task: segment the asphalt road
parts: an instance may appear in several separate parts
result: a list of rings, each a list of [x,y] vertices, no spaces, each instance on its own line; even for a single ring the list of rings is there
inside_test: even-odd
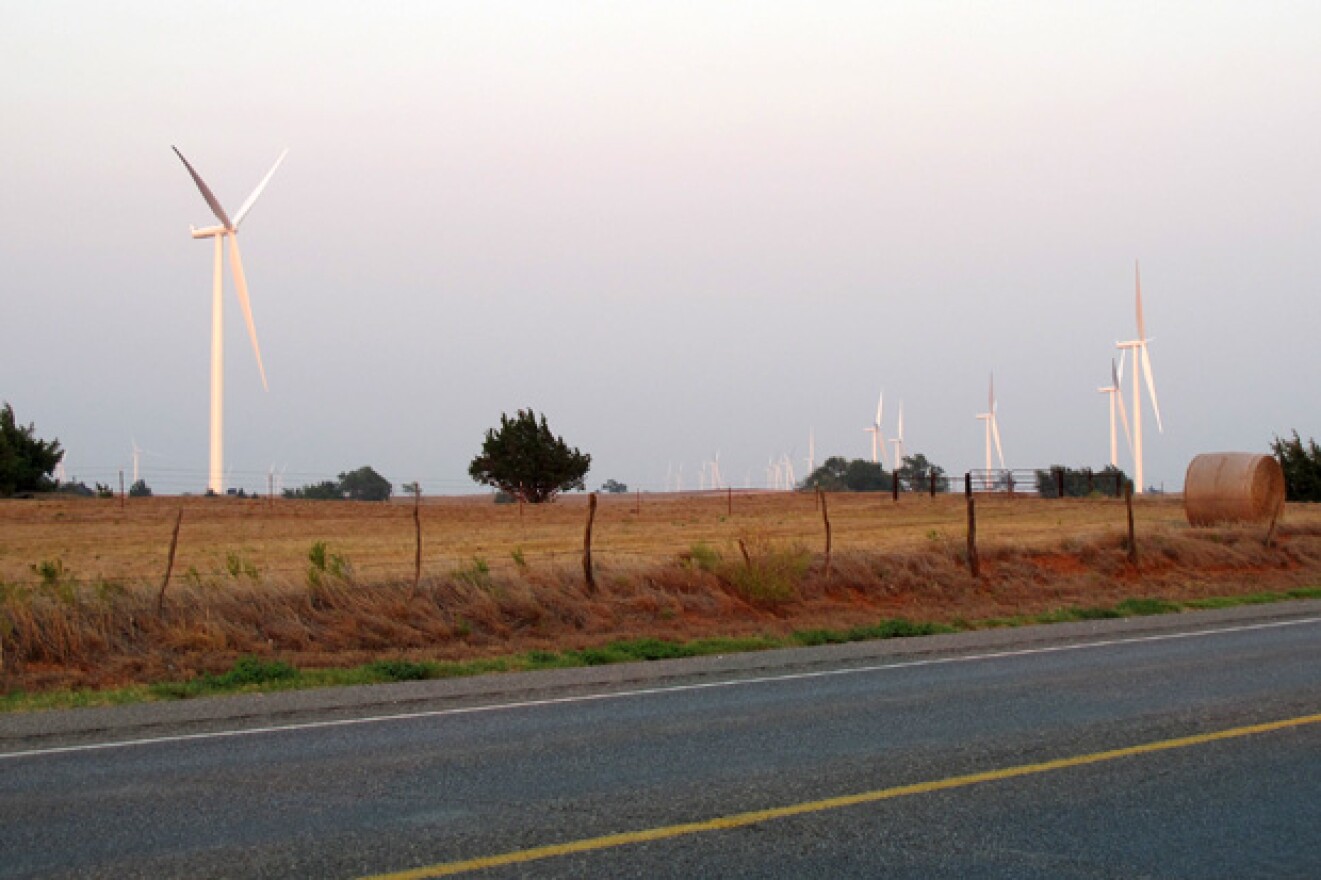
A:
[[[356,877],[546,848],[531,859],[483,870],[481,877],[909,876],[914,877],[1317,877],[1321,869],[1321,602],[1283,606],[537,674],[0,718],[0,876]],[[745,815],[796,806],[797,816]],[[634,831],[653,840],[601,838]],[[830,800],[863,794],[861,804]]]

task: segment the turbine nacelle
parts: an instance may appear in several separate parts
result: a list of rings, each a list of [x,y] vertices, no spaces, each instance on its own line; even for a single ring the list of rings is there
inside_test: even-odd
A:
[[[222,226],[215,226],[200,228],[190,225],[190,230],[191,236],[195,239],[209,238],[227,234],[231,231]]]

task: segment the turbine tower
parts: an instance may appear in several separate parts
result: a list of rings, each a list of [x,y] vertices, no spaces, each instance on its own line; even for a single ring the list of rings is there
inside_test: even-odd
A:
[[[214,256],[212,310],[210,402],[210,449],[208,489],[218,494],[224,494],[223,427],[223,264],[222,252],[225,239],[229,241],[229,258],[237,296],[242,309],[264,389],[268,388],[255,328],[237,238],[238,228],[288,153],[283,150],[270,170],[239,209],[232,221],[203,179],[178,149],[172,146],[192,178],[220,225],[202,228],[190,227],[194,239],[214,238]]]
[[[1112,357],[1112,382],[1110,386],[1097,388],[1099,393],[1109,394],[1110,462],[1112,467],[1118,468],[1118,450],[1116,426],[1116,408],[1121,418],[1125,436],[1131,452],[1133,448],[1133,440],[1122,392],[1121,380],[1126,352],[1122,352],[1118,368]]]
[[[1144,375],[1159,432],[1164,433],[1160,415],[1148,348],[1149,339],[1146,334],[1143,312],[1140,279],[1140,265],[1135,260],[1137,338],[1126,342],[1117,342],[1116,347],[1122,350],[1132,349],[1134,353],[1133,386],[1133,414],[1134,492],[1140,495],[1143,491],[1144,481],[1142,428],[1141,414],[1142,410],[1141,386]]]
[[[881,428],[883,409],[883,391],[878,397],[878,404],[874,422],[868,427],[863,430],[871,435],[872,451],[872,463],[879,463],[885,461],[885,442]]]
[[[987,412],[976,415],[977,419],[985,421],[986,425],[985,464],[985,470],[989,473],[992,469],[992,439],[999,457],[1001,469],[1005,469],[1005,460],[1003,455],[997,417],[997,405],[994,392],[994,378],[992,373],[990,377]]]

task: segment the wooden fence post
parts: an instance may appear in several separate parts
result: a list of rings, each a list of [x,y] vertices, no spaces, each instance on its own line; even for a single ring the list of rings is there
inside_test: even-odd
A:
[[[1063,468],[1055,468],[1054,473],[1057,491],[1057,498],[1062,499],[1065,497],[1065,472]]]
[[[727,488],[727,513],[729,517],[732,517],[733,510],[732,507],[732,485]]]
[[[121,510],[125,507],[125,497],[124,474],[122,468],[118,473],[119,478],[120,500],[120,504]]]
[[[892,500],[896,502],[899,500],[899,479],[897,473],[892,472]]]
[[[1138,563],[1138,554],[1136,545],[1132,495],[1132,482],[1126,482],[1124,488],[1125,499],[1127,512],[1128,542],[1128,562],[1136,567]]]
[[[965,490],[967,510],[967,551],[969,568],[973,577],[980,577],[980,568],[976,542],[976,524],[974,500],[972,485],[971,473],[965,473]]]
[[[640,516],[642,495],[640,488],[636,491],[635,514],[636,515]]]
[[[595,593],[596,589],[591,554],[592,529],[597,506],[597,493],[589,493],[588,516],[584,539],[583,565],[586,583],[589,593]]]
[[[819,487],[817,493],[824,524],[825,532],[825,578],[829,580],[831,572],[832,536],[830,520],[828,514],[828,507],[826,497]]]
[[[173,529],[167,560],[167,566],[159,594],[157,611],[159,616],[163,613],[165,594],[172,574],[183,511],[182,506],[178,511]]]
[[[419,482],[414,482],[414,494],[415,502],[413,510],[413,519],[415,527],[415,567],[413,583],[410,598],[416,596],[420,583],[422,556],[422,536],[420,522],[420,499],[421,491]]]
[[[929,472],[929,491],[930,497],[934,499],[937,493],[937,475],[935,470],[931,469]]]

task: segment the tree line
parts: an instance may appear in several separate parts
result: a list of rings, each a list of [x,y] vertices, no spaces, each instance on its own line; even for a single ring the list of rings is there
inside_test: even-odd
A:
[[[505,496],[530,503],[548,503],[564,490],[583,489],[592,458],[550,431],[546,418],[530,408],[500,417],[500,424],[488,430],[468,469],[474,482],[494,487]],[[52,477],[65,454],[58,439],[45,440],[37,436],[34,424],[21,425],[8,401],[0,409],[0,497],[82,488],[81,494],[111,494],[109,487],[98,486],[95,493],[80,484],[61,484]],[[901,466],[890,473],[878,462],[832,456],[799,483],[798,489],[832,491],[893,491],[897,480],[900,490],[917,491],[949,491],[949,479],[944,469],[919,453],[903,457]],[[1275,437],[1269,447],[1284,472],[1288,501],[1321,502],[1321,448],[1313,438],[1304,442],[1295,429],[1290,438]],[[329,480],[283,491],[284,498],[383,501],[392,497],[393,485],[368,465]],[[1059,494],[1059,471],[1063,474],[1064,495],[1075,497],[1109,489],[1109,484],[1127,480],[1127,475],[1112,466],[1096,472],[1057,466],[1035,472],[1038,493],[1051,498]],[[133,496],[149,496],[152,490],[140,479],[130,489]],[[625,484],[608,479],[602,491],[627,491]],[[417,484],[406,484],[405,491],[420,492]]]

